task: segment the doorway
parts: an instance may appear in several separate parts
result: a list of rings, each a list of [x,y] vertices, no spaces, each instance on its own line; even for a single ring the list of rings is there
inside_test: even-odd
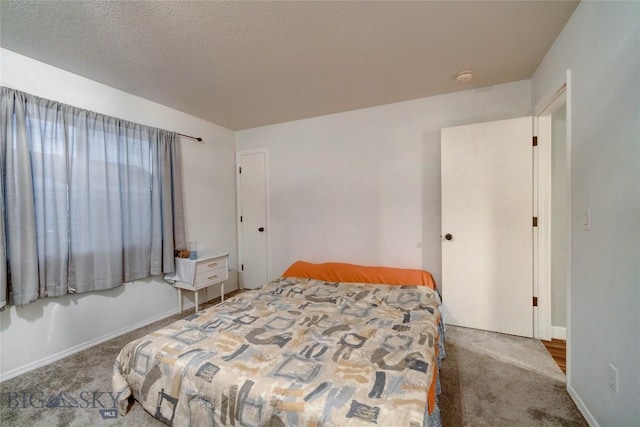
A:
[[[537,200],[540,220],[538,258],[538,279],[539,295],[542,303],[538,328],[538,337],[547,340],[552,338],[565,339],[568,314],[567,298],[569,281],[570,247],[570,174],[568,134],[568,119],[565,87],[563,87],[537,117],[538,151],[537,166],[538,180],[538,189]]]
[[[571,281],[570,274],[571,246],[571,232],[570,127],[570,107],[567,84],[565,84],[538,110],[536,117],[536,127],[539,143],[537,172],[538,176],[538,213],[541,218],[539,233],[539,244],[537,252],[538,263],[536,267],[538,279],[537,283],[541,303],[537,328],[539,338],[547,345],[553,340],[552,347],[567,348],[564,355],[567,377],[569,379],[570,367],[568,363],[570,348],[570,304],[569,300]],[[562,359],[561,355],[556,355],[550,351],[555,359]],[[567,72],[567,83],[570,77]],[[561,361],[556,360],[560,366]]]
[[[238,257],[240,265],[240,288],[245,289],[255,289],[269,282],[269,236],[270,231],[268,222],[268,183],[267,176],[268,154],[266,150],[250,150],[236,153],[238,229]]]
[[[566,339],[566,322],[567,286],[570,244],[569,238],[570,210],[570,194],[567,159],[566,120],[566,103],[551,113],[551,238],[551,272],[550,276],[551,294],[551,337],[557,339]]]

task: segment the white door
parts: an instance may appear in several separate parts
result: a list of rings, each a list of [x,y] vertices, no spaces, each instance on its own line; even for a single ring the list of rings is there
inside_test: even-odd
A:
[[[269,278],[268,267],[267,190],[266,171],[266,151],[238,152],[237,155],[239,228],[239,257],[241,265],[240,274],[242,288],[249,289],[255,289],[267,283]]]
[[[442,192],[442,246],[443,302],[445,321],[449,324],[529,337],[533,335],[533,216],[532,117],[507,120],[442,129],[441,138]]]

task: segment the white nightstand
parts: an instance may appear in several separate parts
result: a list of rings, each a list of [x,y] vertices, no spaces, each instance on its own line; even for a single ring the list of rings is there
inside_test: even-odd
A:
[[[228,278],[229,253],[205,254],[197,259],[193,260],[182,258],[175,258],[176,268],[176,273],[165,275],[165,280],[169,281],[178,289],[179,305],[180,312],[183,312],[182,290],[188,290],[195,292],[195,308],[198,313],[199,303],[198,291],[203,288],[218,284],[220,284],[221,292],[221,301],[224,301],[224,283]]]

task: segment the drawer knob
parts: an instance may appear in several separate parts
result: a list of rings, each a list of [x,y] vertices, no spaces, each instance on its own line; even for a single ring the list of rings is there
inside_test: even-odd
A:
[[[218,277],[218,275],[215,275],[208,277],[209,280],[214,279]]]
[[[215,262],[211,264],[208,264],[208,267],[212,267],[217,266],[217,262]]]

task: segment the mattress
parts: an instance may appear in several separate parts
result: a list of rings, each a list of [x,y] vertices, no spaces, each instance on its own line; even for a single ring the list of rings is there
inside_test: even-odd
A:
[[[338,283],[312,279],[283,277],[253,291],[243,293],[207,310],[202,311],[130,343],[122,349],[114,364],[113,389],[118,394],[120,415],[126,414],[132,396],[154,417],[171,426],[211,426],[355,426],[376,424],[386,426],[440,426],[435,393],[438,386],[438,362],[444,356],[443,331],[439,309],[440,301],[437,292],[425,286],[396,286],[382,284]]]

